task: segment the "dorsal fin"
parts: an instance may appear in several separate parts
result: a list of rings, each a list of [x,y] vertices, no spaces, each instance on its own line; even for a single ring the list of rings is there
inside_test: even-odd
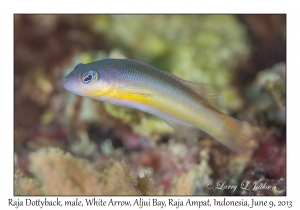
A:
[[[182,80],[183,83],[194,91],[211,104],[213,107],[218,108],[220,105],[221,101],[221,97],[220,90],[214,86],[200,83],[192,82],[184,80]]]
[[[170,73],[166,71],[161,70],[146,63],[140,61],[129,59],[125,59],[131,62],[145,66],[146,66],[151,69],[156,69],[162,72],[162,73],[171,77],[178,81],[183,83],[199,95],[208,102],[209,102],[210,105],[216,108],[222,108],[220,107],[222,100],[222,96],[221,98],[220,90],[214,86],[205,84],[187,81],[180,78],[175,75]]]
[[[179,82],[184,84],[192,90],[199,95],[205,100],[212,106],[215,108],[221,108],[222,100],[222,96],[220,90],[216,87],[215,86],[206,84],[193,82],[182,79],[173,74],[169,73],[170,72],[159,70],[163,72],[163,74],[167,75],[171,77]]]

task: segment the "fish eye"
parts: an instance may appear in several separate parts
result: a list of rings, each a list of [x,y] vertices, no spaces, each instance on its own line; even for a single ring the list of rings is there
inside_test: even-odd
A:
[[[98,75],[96,71],[92,70],[88,70],[83,74],[82,81],[82,82],[86,84],[90,83],[93,79],[97,79],[96,80],[98,79]]]

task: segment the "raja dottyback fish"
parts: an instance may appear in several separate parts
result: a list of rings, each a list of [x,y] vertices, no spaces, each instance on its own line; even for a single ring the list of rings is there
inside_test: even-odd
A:
[[[246,151],[249,141],[254,138],[255,133],[251,126],[246,122],[242,122],[228,116],[216,109],[213,105],[216,99],[212,86],[186,81],[174,75],[156,68],[148,64],[142,62],[129,59],[105,59],[87,64],[78,64],[73,71],[66,76],[63,80],[63,86],[68,90],[78,95],[126,107],[134,108],[157,116],[173,127],[179,132],[183,132],[188,135],[200,129],[213,137],[231,149],[237,152],[241,152]]]

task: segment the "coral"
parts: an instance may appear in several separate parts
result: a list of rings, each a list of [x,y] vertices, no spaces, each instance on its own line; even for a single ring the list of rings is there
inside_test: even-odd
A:
[[[15,194],[20,195],[35,196],[40,195],[44,195],[43,191],[42,191],[41,187],[37,181],[36,180],[29,178],[26,177],[18,179],[18,181],[15,188]]]
[[[173,185],[170,191],[164,191],[160,188],[154,187],[154,182],[150,176],[146,175],[143,177],[138,176],[135,180],[133,177],[129,168],[124,162],[110,160],[105,162],[99,167],[94,166],[86,160],[81,158],[77,158],[70,154],[56,148],[44,148],[30,154],[30,162],[29,169],[32,175],[32,178],[26,176],[17,170],[15,177],[15,194],[18,195],[161,195],[165,194],[170,195],[189,195],[194,194],[195,182],[195,172],[191,170],[187,173],[182,174],[177,180],[173,180]]]
[[[154,188],[154,182],[152,178],[149,175],[145,174],[144,177],[137,176],[137,188],[139,188],[143,195],[157,195],[162,193],[162,191]]]
[[[169,195],[182,195],[180,196],[187,195],[193,195],[195,190],[195,184],[196,174],[194,170],[190,170],[190,171],[181,175],[177,180],[175,178],[173,185],[173,186],[170,191]]]
[[[241,178],[242,181],[249,181],[250,185],[256,182],[265,184],[268,186],[272,186],[272,189],[264,189],[264,188],[256,190],[248,191],[247,190],[241,191],[241,195],[285,195],[286,193],[286,146],[284,141],[283,143],[279,136],[273,134],[266,139],[261,146],[255,153],[252,161],[246,169],[243,176]]]
[[[259,98],[257,99],[255,104],[260,104],[260,106],[265,108],[259,111],[266,111],[268,116],[266,117],[270,121],[274,121],[283,125],[285,125],[286,121],[286,91],[285,89],[286,83],[285,79],[286,65],[285,63],[278,63],[270,68],[262,71],[258,74],[256,79],[253,85],[255,90],[259,92],[257,93]],[[264,95],[267,99],[261,100]]]
[[[70,154],[62,151],[58,149],[48,148],[50,149],[42,149],[37,151],[31,154],[29,158],[30,162],[29,171],[34,174],[37,179],[41,184],[43,190],[46,195],[79,195],[102,194],[100,188],[101,190],[98,180],[99,178],[97,173],[92,167],[92,166],[82,159],[75,158]]]

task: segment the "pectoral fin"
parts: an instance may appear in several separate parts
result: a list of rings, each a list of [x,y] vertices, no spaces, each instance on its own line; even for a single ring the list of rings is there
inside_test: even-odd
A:
[[[153,97],[153,94],[146,88],[141,85],[137,84],[131,84],[129,85],[123,85],[119,86],[120,88],[120,90],[123,94],[136,96],[139,97],[139,96],[142,97]]]

